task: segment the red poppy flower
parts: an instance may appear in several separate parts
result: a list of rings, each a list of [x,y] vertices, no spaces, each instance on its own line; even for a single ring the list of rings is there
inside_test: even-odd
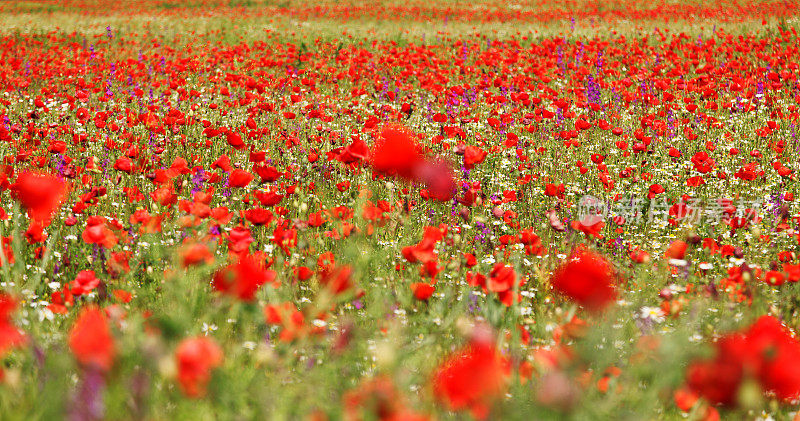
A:
[[[269,270],[265,270],[251,255],[243,255],[237,262],[222,269],[215,274],[213,280],[213,285],[215,289],[226,294],[232,295],[244,301],[253,301],[255,298],[255,294],[259,287],[268,282],[273,282],[276,277],[276,272]]]
[[[245,219],[255,225],[264,225],[269,224],[273,220],[273,216],[272,212],[266,209],[260,208],[253,208],[245,211]]]
[[[331,270],[323,269],[321,274],[320,283],[323,285],[334,294],[340,294],[352,288],[353,284],[351,279],[352,269],[350,266],[345,265],[343,266],[334,266]]]
[[[62,204],[66,197],[68,192],[68,188],[64,181],[52,175],[27,171],[20,174],[11,188],[20,204],[25,208],[31,218],[42,222],[48,225],[55,210]]]
[[[390,175],[395,175],[405,179],[422,183],[426,186],[426,190],[420,193],[425,197],[429,197],[437,200],[449,200],[455,192],[456,188],[452,170],[445,162],[429,160],[417,151],[417,146],[413,139],[413,133],[401,125],[388,125],[383,128],[380,137],[370,155],[370,162],[375,172]]]
[[[119,301],[123,303],[129,303],[133,297],[133,295],[129,292],[119,289],[117,289],[113,291],[113,296]]]
[[[25,343],[26,338],[24,334],[12,324],[11,316],[16,307],[16,302],[10,296],[0,293],[0,358],[11,348],[19,346]]]
[[[268,182],[273,182],[282,176],[283,174],[277,170],[274,166],[258,165],[254,165],[253,169],[256,173],[262,180]]]
[[[134,171],[134,167],[133,163],[130,158],[124,157],[119,157],[115,162],[113,166],[114,169],[120,171],[127,173],[131,173]]]
[[[465,261],[465,266],[469,268],[473,267],[477,265],[477,259],[473,254],[469,253],[464,253]]]
[[[207,385],[211,377],[211,371],[222,363],[223,358],[223,354],[221,349],[213,339],[201,336],[199,337],[184,339],[178,346],[175,353],[178,369],[178,380],[182,390],[187,396],[194,398],[203,397],[206,393]]]
[[[790,402],[800,398],[800,343],[778,320],[771,316],[762,316],[744,332],[735,332],[724,336],[715,343],[716,353],[713,359],[695,362],[687,369],[687,384],[691,390],[714,404],[733,406],[738,403],[738,392],[741,385],[748,376],[757,381],[765,392],[770,392],[783,401]]]
[[[603,236],[600,232],[605,226],[605,222],[601,220],[595,222],[588,225],[583,223],[585,221],[577,220],[573,220],[570,224],[571,228],[577,231],[581,231],[586,237],[592,236],[596,238],[602,238]],[[589,219],[590,223],[592,220],[590,217]]]
[[[280,194],[278,194],[274,191],[266,191],[268,192],[260,191],[255,191],[254,194],[261,204],[268,207],[274,206],[281,202],[284,196]]]
[[[371,153],[371,164],[375,171],[386,174],[397,175],[404,178],[409,179],[414,175],[417,166],[423,162],[423,158],[417,151],[417,147],[412,138],[413,134],[404,127],[396,125],[386,125],[381,132],[381,137],[376,144]]]
[[[494,266],[489,275],[487,286],[487,290],[494,292],[504,292],[512,289],[516,280],[516,275],[513,268],[502,263],[498,262]]]
[[[78,296],[89,293],[100,284],[100,280],[96,276],[94,271],[90,270],[84,270],[79,272],[74,280],[70,284],[70,291],[73,295]]]
[[[211,164],[211,169],[220,169],[226,172],[232,172],[234,168],[231,164],[230,158],[226,155],[222,155],[215,161]]]
[[[184,268],[205,263],[206,264],[213,262],[213,256],[207,245],[200,243],[194,243],[185,247],[181,252],[181,263]]]
[[[299,266],[301,267],[294,268],[293,271],[295,275],[300,281],[304,281],[308,280],[312,275],[313,277],[313,271],[307,267],[303,266]]]
[[[254,178],[254,176],[248,172],[240,169],[237,169],[230,173],[228,184],[231,187],[244,187],[248,185]]]
[[[173,187],[161,187],[150,193],[151,198],[163,206],[171,206],[177,203],[178,198],[174,191]]]
[[[506,368],[507,362],[496,351],[494,345],[487,341],[474,340],[467,347],[450,355],[440,366],[433,376],[433,387],[435,396],[452,410],[458,411],[466,409],[470,410],[474,417],[482,419],[487,417],[492,402],[504,392],[506,385]]]
[[[82,310],[69,334],[69,347],[76,358],[81,364],[94,367],[107,372],[112,366],[116,350],[113,338],[105,316],[101,310],[95,307],[87,307]]]
[[[111,248],[118,243],[118,240],[114,233],[107,227],[105,218],[98,216],[92,216],[87,219],[87,225],[82,234],[82,240],[88,244],[100,244],[107,248]]]
[[[467,169],[472,169],[474,166],[483,162],[488,154],[487,152],[483,150],[476,146],[469,145],[465,147],[463,159],[464,165]]]
[[[435,290],[435,287],[427,283],[423,282],[420,282],[411,284],[411,288],[415,298],[419,300],[424,301],[428,300]]]
[[[563,197],[565,191],[565,187],[563,183],[556,185],[552,183],[547,183],[545,186],[545,195],[553,197]]]
[[[241,149],[245,147],[244,143],[241,136],[235,132],[230,132],[226,133],[226,142],[235,149]]]
[[[249,246],[254,240],[249,229],[242,226],[237,226],[228,233],[228,245],[229,249],[232,253],[239,254],[247,253]]]
[[[346,164],[352,164],[360,161],[366,159],[369,153],[369,150],[366,143],[361,138],[355,138],[352,143],[343,149],[336,159]]]
[[[601,310],[616,299],[615,278],[611,265],[602,257],[588,250],[584,246],[576,249],[566,263],[556,270],[551,279],[552,286],[558,292],[590,310],[597,311]]]
[[[416,167],[414,177],[415,180],[422,183],[426,186],[430,198],[441,201],[446,201],[452,198],[456,191],[456,184],[453,175],[453,169],[446,163],[441,161],[429,162],[426,161]]]

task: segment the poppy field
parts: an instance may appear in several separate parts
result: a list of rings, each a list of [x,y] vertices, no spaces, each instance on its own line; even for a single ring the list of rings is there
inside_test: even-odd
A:
[[[128,0],[3,1],[0,8],[0,420],[243,419],[309,420],[588,419],[800,419],[800,190],[799,3],[792,1],[464,1]]]

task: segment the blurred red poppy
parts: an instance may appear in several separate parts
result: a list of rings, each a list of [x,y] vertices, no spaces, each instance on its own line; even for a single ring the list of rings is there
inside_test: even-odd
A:
[[[213,285],[215,289],[226,294],[232,295],[244,301],[253,301],[257,290],[263,285],[268,282],[273,282],[276,277],[276,273],[270,270],[266,270],[250,255],[242,255],[235,264],[232,264],[218,271],[214,276],[213,281]]]
[[[25,210],[32,219],[43,222],[45,225],[49,224],[54,212],[65,200],[68,192],[68,188],[65,182],[57,177],[52,175],[27,171],[20,174],[11,188],[15,196]]]
[[[182,390],[188,397],[197,398],[204,396],[206,392],[207,385],[211,377],[211,371],[215,368],[221,365],[223,358],[223,353],[221,349],[213,339],[203,336],[185,339],[178,345],[175,353],[178,369],[178,380]]]
[[[76,358],[81,364],[99,369],[107,372],[112,366],[116,352],[115,344],[106,317],[99,308],[91,306],[83,309],[74,324],[69,334],[69,347]]]
[[[392,175],[396,175],[408,179],[412,178],[417,166],[423,162],[423,158],[417,151],[417,147],[412,138],[413,134],[404,127],[397,125],[386,125],[382,131],[380,137],[371,153],[371,166],[378,172]]]
[[[439,367],[433,377],[433,387],[435,396],[452,410],[458,411],[468,409],[475,418],[484,419],[489,415],[490,406],[494,400],[501,396],[506,387],[506,377],[507,363],[503,357],[498,354],[493,344],[485,340],[473,340],[468,346],[450,355]]]
[[[771,393],[784,402],[796,401],[800,396],[800,343],[779,320],[771,316],[762,316],[744,332],[735,332],[724,336],[715,343],[716,354],[712,359],[694,362],[687,370],[687,383],[690,389],[714,404],[733,406],[738,404],[739,390],[746,377],[750,377],[761,385],[762,390]]]
[[[415,298],[419,300],[424,301],[428,300],[435,290],[434,286],[424,282],[419,282],[411,284],[411,288]]]
[[[615,286],[616,280],[612,267],[603,257],[592,252],[584,246],[579,246],[564,264],[555,271],[550,280],[553,287],[556,291],[588,309],[594,311],[599,311],[615,300],[617,295]]]
[[[19,346],[25,343],[26,337],[12,322],[11,318],[12,314],[16,307],[16,301],[9,296],[0,292],[0,358],[11,348]]]

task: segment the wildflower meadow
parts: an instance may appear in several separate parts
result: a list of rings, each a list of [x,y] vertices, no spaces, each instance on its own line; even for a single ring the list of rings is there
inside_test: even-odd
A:
[[[793,0],[515,0],[340,0],[43,0],[0,2],[0,420],[387,420],[800,420],[800,265],[800,126],[800,3]]]

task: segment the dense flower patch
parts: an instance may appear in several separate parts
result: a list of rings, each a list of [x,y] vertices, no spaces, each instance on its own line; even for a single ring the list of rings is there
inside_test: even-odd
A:
[[[668,22],[713,19],[718,22],[742,22],[757,18],[792,18],[797,12],[797,3],[784,1],[733,1],[649,2],[638,0],[606,1],[588,0],[564,1],[543,1],[523,0],[515,2],[486,1],[468,2],[445,2],[435,3],[418,1],[402,2],[377,2],[373,3],[353,2],[344,3],[327,0],[312,2],[289,0],[278,2],[266,0],[134,0],[124,1],[99,0],[38,0],[27,3],[11,3],[0,7],[11,12],[71,12],[86,16],[106,16],[111,13],[127,16],[139,15],[174,18],[227,16],[241,18],[244,11],[248,17],[283,16],[301,20],[312,19],[328,19],[340,21],[371,19],[399,21],[528,22],[544,23],[593,19],[602,21],[617,20],[656,20]]]
[[[135,419],[168,418],[338,419],[555,418],[692,418],[794,416],[800,395],[799,344],[794,332],[800,322],[797,195],[800,40],[791,20],[797,7],[790,2],[672,3],[649,7],[639,2],[562,4],[323,4],[239,2],[66,2],[3,6],[10,16],[75,16],[126,23],[95,32],[4,32],[0,43],[0,409],[21,418]],[[488,27],[434,37],[364,37],[319,35],[308,21],[375,22],[389,26],[418,21],[565,23],[573,17],[594,35],[547,31],[498,36]],[[290,36],[284,28],[243,37],[192,29],[194,11],[208,19],[262,16],[288,17],[308,24]],[[185,22],[184,35],[157,34],[141,17]],[[625,20],[656,22],[653,31],[614,29]],[[692,29],[693,21],[739,23],[739,27]]]

